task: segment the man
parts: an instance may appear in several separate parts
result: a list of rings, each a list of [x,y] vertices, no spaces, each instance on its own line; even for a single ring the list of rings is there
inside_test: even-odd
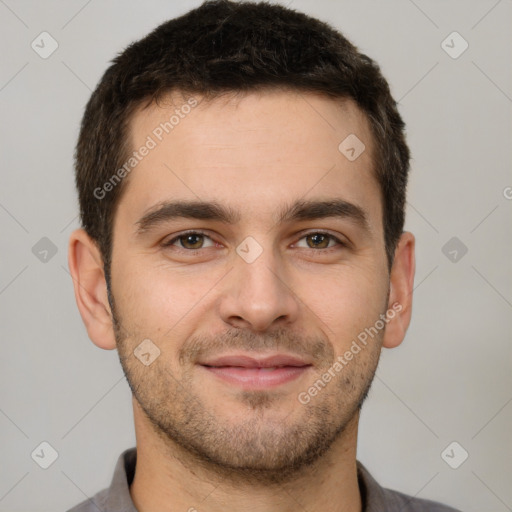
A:
[[[205,3],[181,17],[165,23],[117,57],[103,77],[86,107],[76,152],[76,174],[83,228],[70,236],[69,259],[77,303],[91,340],[102,349],[116,349],[132,392],[137,446],[121,455],[110,488],[74,508],[73,512],[239,511],[450,511],[448,507],[381,488],[355,456],[359,413],[370,387],[382,349],[400,345],[410,321],[414,268],[414,236],[402,230],[409,155],[403,132],[404,126],[379,68],[329,25],[279,5],[239,3],[223,0]]]

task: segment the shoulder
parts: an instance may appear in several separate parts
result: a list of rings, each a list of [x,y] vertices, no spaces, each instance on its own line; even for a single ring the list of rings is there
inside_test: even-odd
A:
[[[402,512],[461,512],[453,508],[438,502],[430,500],[417,498],[389,489],[383,488],[383,493],[385,501],[389,506],[390,510],[395,510]]]
[[[104,489],[96,494],[92,497],[78,504],[71,509],[66,512],[95,512],[102,511],[106,510],[106,505],[109,489]]]
[[[131,498],[129,488],[134,476],[136,461],[136,448],[131,448],[124,451],[118,458],[110,486],[96,494],[91,498],[82,502],[66,512],[137,512]]]
[[[388,512],[460,512],[453,508],[435,501],[413,497],[394,490],[382,487],[373,477],[366,468],[360,461],[356,461],[357,463],[358,481],[362,498],[364,512],[378,512],[385,510]]]

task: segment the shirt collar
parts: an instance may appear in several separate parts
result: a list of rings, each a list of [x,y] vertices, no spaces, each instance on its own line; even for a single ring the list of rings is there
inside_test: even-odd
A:
[[[362,512],[381,512],[387,501],[385,491],[371,475],[364,465],[360,461],[356,461],[357,467],[357,475],[362,504]]]
[[[105,512],[137,512],[134,504],[131,498],[129,488],[134,478],[136,462],[136,448],[130,448],[122,453],[118,459],[106,500]]]

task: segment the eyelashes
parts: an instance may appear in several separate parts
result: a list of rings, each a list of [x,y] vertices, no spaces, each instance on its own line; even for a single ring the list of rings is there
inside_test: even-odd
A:
[[[194,252],[209,248],[218,245],[207,233],[200,230],[190,230],[179,234],[167,241],[161,244],[163,248],[173,248],[182,252]],[[295,246],[305,239],[314,239],[312,247],[306,242],[307,246],[299,247],[302,249],[310,249],[317,252],[326,252],[340,248],[346,247],[347,244],[331,233],[324,231],[312,231],[302,234]],[[205,240],[209,240],[210,244],[206,246],[204,244]],[[327,242],[327,246],[321,245]],[[191,245],[193,247],[187,247],[187,244]]]

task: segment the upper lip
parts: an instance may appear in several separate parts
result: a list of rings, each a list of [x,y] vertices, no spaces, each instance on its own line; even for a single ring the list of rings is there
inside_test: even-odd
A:
[[[260,355],[251,355],[239,354],[237,355],[225,355],[212,358],[200,362],[198,363],[204,366],[219,367],[234,367],[257,368],[266,368],[284,366],[291,366],[298,367],[309,366],[312,364],[299,356],[284,354],[277,354],[268,356]]]

